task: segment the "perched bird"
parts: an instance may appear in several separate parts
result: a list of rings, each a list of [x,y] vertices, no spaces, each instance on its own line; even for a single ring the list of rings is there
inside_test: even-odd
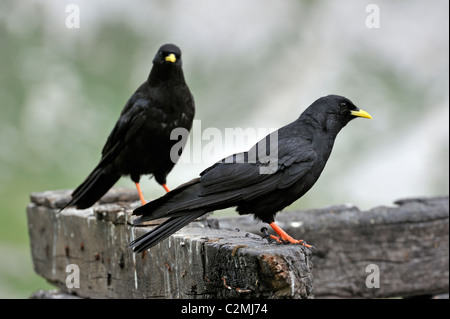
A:
[[[356,117],[371,118],[369,114],[355,106],[349,99],[334,94],[318,99],[302,113],[298,119],[263,138],[247,152],[232,155],[204,170],[199,177],[180,186],[169,193],[134,210],[133,214],[141,216],[135,220],[136,224],[157,218],[170,217],[166,221],[129,244],[135,252],[140,252],[153,246],[192,221],[208,212],[234,206],[239,214],[252,214],[258,219],[270,225],[279,236],[278,241],[300,244],[311,247],[302,240],[295,240],[280,228],[275,222],[275,214],[304,195],[318,179],[331,153],[336,136],[347,123]]]
[[[158,51],[153,60],[153,66],[147,80],[141,85],[128,101],[122,111],[118,120],[103,147],[101,160],[81,185],[73,191],[71,200],[64,208],[68,206],[75,206],[81,210],[91,206],[98,200],[124,175],[130,175],[131,179],[136,185],[142,204],[146,204],[142,194],[139,183],[141,175],[152,174],[157,182],[162,185],[167,192],[166,177],[175,165],[174,157],[170,156],[172,146],[183,141],[171,140],[170,135],[175,128],[184,128],[188,132],[191,128],[195,112],[194,99],[185,81],[182,68],[181,51],[175,44],[164,44]]]

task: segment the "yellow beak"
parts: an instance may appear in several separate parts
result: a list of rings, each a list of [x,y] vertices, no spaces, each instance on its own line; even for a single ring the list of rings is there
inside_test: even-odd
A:
[[[176,63],[176,58],[175,54],[172,53],[168,55],[165,59],[165,61],[174,63],[175,61]]]
[[[372,119],[372,116],[370,114],[363,110],[359,109],[360,110],[353,110],[351,111],[351,115],[364,118],[371,119]]]

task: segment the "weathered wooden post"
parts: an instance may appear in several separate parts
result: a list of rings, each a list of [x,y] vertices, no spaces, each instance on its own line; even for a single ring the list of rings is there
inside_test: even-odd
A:
[[[143,254],[135,255],[127,247],[127,242],[154,226],[132,227],[132,210],[140,204],[134,190],[116,188],[110,191],[98,205],[86,210],[67,209],[60,213],[58,211],[68,199],[69,191],[57,191],[32,194],[27,210],[32,253],[35,270],[64,293],[89,298],[345,298],[408,297],[449,293],[449,196],[400,200],[389,206],[381,206],[365,211],[349,205],[297,212],[284,212],[277,216],[277,222],[294,237],[305,239],[319,250],[313,256],[307,248],[291,245],[272,245],[260,236],[262,224],[256,222],[249,216],[214,219],[208,218],[195,222]]]
[[[260,236],[241,231],[215,229],[207,226],[213,221],[205,219],[183,229],[145,253],[136,255],[126,246],[129,241],[145,232],[148,227],[131,227],[131,211],[138,203],[133,192],[122,189],[112,189],[98,205],[86,210],[67,209],[59,213],[59,208],[68,200],[69,191],[33,193],[27,210],[31,248],[35,271],[64,292],[87,298],[313,298],[311,253],[304,247],[289,245],[270,245]]]
[[[427,296],[449,292],[449,196],[426,198],[414,198],[396,201],[393,205],[376,207],[366,211],[362,211],[351,205],[337,206],[298,212],[283,212],[277,216],[277,220],[288,233],[297,238],[302,238],[316,247],[318,251],[312,256],[315,298],[373,298]],[[220,219],[220,227],[228,227],[232,224],[239,224],[241,229],[250,232],[256,232],[263,226],[246,217]]]

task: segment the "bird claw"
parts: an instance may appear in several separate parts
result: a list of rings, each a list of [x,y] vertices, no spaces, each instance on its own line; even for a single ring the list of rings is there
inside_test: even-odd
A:
[[[317,249],[313,246],[308,244],[303,240],[295,240],[291,241],[285,240],[277,236],[271,235],[268,232],[266,227],[261,228],[261,230],[263,234],[262,238],[266,239],[269,243],[270,244],[274,243],[279,245],[284,244],[298,244],[303,246],[309,249],[312,253],[316,253]]]
[[[311,247],[309,248],[311,252],[311,253],[316,254],[318,251],[316,247],[311,245]]]
[[[271,235],[268,232],[267,228],[266,227],[262,227],[264,228],[261,228],[261,232],[265,235],[262,236],[262,238],[266,239],[269,243],[270,244],[274,243],[279,245],[284,244],[289,244],[289,242],[285,241],[281,238],[277,236]]]
[[[264,227],[260,229],[263,234],[262,238],[267,240],[269,244],[271,244],[275,241],[273,237],[275,236],[269,234],[267,229],[268,228]]]
[[[285,242],[283,240],[276,236],[272,235],[269,234],[266,227],[261,228],[261,230],[263,234],[262,238],[267,240],[269,244],[285,244]]]

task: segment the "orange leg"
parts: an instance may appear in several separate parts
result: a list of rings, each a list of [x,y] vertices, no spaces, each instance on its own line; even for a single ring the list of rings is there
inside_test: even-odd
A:
[[[295,244],[300,244],[308,248],[312,248],[314,246],[309,245],[303,240],[297,240],[293,238],[289,235],[274,222],[273,222],[269,224],[273,229],[280,237],[279,238],[275,236],[271,236],[271,238],[276,240],[278,242],[290,243]]]
[[[143,194],[141,190],[140,185],[139,183],[135,183],[137,189],[142,205],[145,205],[146,203],[145,199],[144,198]]]
[[[166,184],[162,184],[162,187],[167,191],[165,192],[169,192],[170,191]]]

